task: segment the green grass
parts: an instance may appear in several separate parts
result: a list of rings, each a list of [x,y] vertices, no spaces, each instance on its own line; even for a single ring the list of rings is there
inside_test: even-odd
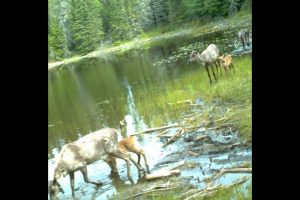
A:
[[[209,197],[205,198],[200,198],[198,199],[215,200],[233,200],[231,199],[238,200],[251,200],[252,198],[252,184],[251,184],[247,186],[245,192],[242,189],[241,185],[234,186],[230,188],[226,189],[222,189],[218,191],[213,195]]]
[[[233,186],[228,188],[224,188],[218,189],[216,193],[214,193],[210,196],[202,197],[196,197],[192,199],[197,200],[233,200],[231,199],[238,200],[251,200],[252,198],[252,183],[248,184],[247,184],[243,190],[244,184],[241,184]],[[135,199],[138,200],[144,199],[151,200],[172,200],[176,199],[178,200],[186,198],[192,195],[185,195],[183,194],[193,189],[195,189],[190,186],[186,185],[182,185],[182,186],[174,189],[161,191],[156,191],[144,194],[133,198],[128,198],[131,200]],[[124,198],[126,198],[135,194],[139,193],[141,193],[137,191],[133,192],[131,190],[124,193],[121,194],[123,195],[118,194],[114,194],[111,199],[116,200],[120,200]],[[126,196],[121,196],[124,195]]]
[[[252,128],[252,76],[252,60],[251,56],[246,56],[242,57],[234,57],[235,73],[225,75],[225,74],[222,68],[222,74],[219,78],[218,82],[212,85],[210,83],[205,69],[200,69],[183,77],[179,80],[174,82],[168,82],[162,91],[161,86],[153,86],[144,91],[135,94],[136,104],[141,115],[146,116],[145,121],[153,127],[163,125],[168,120],[177,121],[181,119],[183,113],[190,111],[191,106],[187,104],[169,104],[179,101],[190,99],[193,101],[198,97],[202,98],[206,102],[211,102],[214,100],[219,100],[215,104],[214,108],[207,107],[201,115],[197,115],[194,123],[200,122],[210,116],[210,113],[214,113],[215,118],[228,117],[232,119],[236,123],[236,127],[239,131],[242,138],[251,142]]]
[[[211,196],[194,198],[196,200],[203,200],[201,199],[210,200],[247,200],[251,200],[252,198],[252,186],[251,184],[245,189],[247,190],[243,191],[241,185],[234,186],[230,188],[226,189],[221,189]],[[182,188],[177,190],[165,191],[160,193],[158,192],[150,194],[152,195],[150,199],[149,196],[151,195],[146,196],[145,199],[162,200],[172,200],[177,199],[178,196],[189,190]]]

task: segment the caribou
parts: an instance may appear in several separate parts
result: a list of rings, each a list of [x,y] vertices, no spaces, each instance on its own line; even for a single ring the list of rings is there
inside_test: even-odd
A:
[[[101,182],[93,181],[88,178],[87,165],[91,164],[99,160],[103,160],[111,167],[112,173],[117,173],[116,158],[122,159],[126,162],[127,168],[127,175],[130,182],[134,183],[131,176],[130,167],[130,161],[136,166],[140,174],[145,171],[141,166],[132,159],[129,153],[123,145],[118,143],[118,133],[116,129],[110,128],[105,128],[88,134],[73,142],[64,145],[59,153],[58,157],[54,171],[54,176],[52,181],[50,181],[48,188],[49,189],[50,199],[58,199],[58,194],[60,190],[60,186],[58,180],[60,177],[70,175],[70,181],[72,196],[75,197],[74,186],[74,173],[77,171],[81,171],[85,182],[94,184],[98,186],[103,184]]]
[[[211,84],[212,82],[209,70],[209,66],[211,66],[212,71],[215,81],[217,81],[217,79],[212,65],[214,64],[216,66],[217,74],[218,72],[218,68],[220,68],[219,59],[220,53],[218,47],[214,44],[210,44],[201,54],[196,52],[197,51],[192,51],[189,58],[189,62],[196,61],[201,64],[204,65],[208,75]]]

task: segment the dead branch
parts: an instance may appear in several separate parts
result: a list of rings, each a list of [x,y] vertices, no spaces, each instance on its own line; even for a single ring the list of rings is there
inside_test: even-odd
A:
[[[166,129],[179,126],[178,124],[174,124],[174,125],[165,126],[154,128],[149,129],[139,132],[132,134],[130,135],[136,135],[145,133],[152,132],[164,129]]]
[[[157,137],[158,137],[168,132],[169,130],[170,132],[170,129],[166,129],[168,130],[165,130],[158,134]]]
[[[192,196],[186,198],[183,200],[188,200],[192,199],[196,197],[200,197],[206,195],[206,194],[210,194],[212,191],[215,192],[217,192],[212,190],[216,190],[219,186],[216,186],[218,187],[207,188],[203,190],[201,190],[197,193],[192,195]]]
[[[231,117],[225,117],[227,116],[220,118],[216,120],[214,120],[215,123],[221,121],[229,119]]]
[[[206,135],[204,135],[196,137],[194,141],[200,141],[208,138],[210,136]]]
[[[125,199],[123,200],[128,199],[142,195],[153,192],[162,191],[170,190],[180,188],[178,187],[172,187],[168,188],[158,189],[151,190],[144,192],[139,193],[126,198],[123,198]]]
[[[168,182],[164,184],[156,185],[151,186],[150,188],[143,190],[144,191],[149,191],[154,189],[169,188],[170,184],[170,180],[168,180]]]
[[[198,156],[198,154],[192,151],[188,151],[188,153],[194,156]]]
[[[213,179],[216,179],[222,176],[223,174],[228,173],[252,173],[252,168],[224,168],[226,169],[221,169],[218,173],[212,176]]]
[[[165,144],[164,143],[162,147],[163,147],[175,141],[175,139],[176,139],[181,135],[184,133],[184,129],[182,128],[180,128],[174,136],[172,136]]]
[[[151,180],[159,178],[164,178],[169,176],[178,175],[182,172],[178,169],[169,171],[163,170],[161,170],[157,172],[153,172],[155,173],[145,175],[144,179],[147,180]]]
[[[170,103],[167,104],[169,105],[173,105],[180,104],[184,103],[193,104],[191,99],[187,99],[189,100],[184,100]]]
[[[220,129],[225,127],[226,128],[230,127],[230,125],[235,125],[239,123],[237,122],[229,122],[227,123],[219,124],[215,127],[206,128],[209,130],[215,130]]]
[[[200,125],[189,127],[184,127],[185,131],[186,130],[192,129],[192,131],[199,128],[203,127],[204,124],[209,122],[205,120],[203,121],[199,124]]]
[[[204,179],[203,178],[201,182],[206,182],[210,181],[211,182],[207,184],[210,184],[216,179],[223,175],[225,173],[252,173],[249,171],[253,169],[251,168],[240,167],[232,168],[227,168],[227,169],[223,166],[216,172],[218,173],[216,173],[210,177],[208,177]]]
[[[201,191],[198,189],[192,189],[184,193],[177,197],[175,198],[177,199],[181,199],[185,196],[189,195],[189,196],[193,194],[196,194],[194,193]]]

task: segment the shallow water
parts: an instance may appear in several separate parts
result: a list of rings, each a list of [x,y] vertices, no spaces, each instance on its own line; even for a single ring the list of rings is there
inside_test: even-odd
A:
[[[204,46],[210,43],[216,43],[223,52],[238,52],[241,47],[235,47],[235,30],[227,30],[223,32],[217,32],[213,34],[178,40],[170,40],[146,50],[134,50],[119,56],[109,56],[104,58],[87,60],[69,66],[61,70],[50,71],[48,77],[48,96],[49,100],[48,109],[48,152],[49,180],[53,178],[54,159],[64,144],[75,140],[89,133],[105,127],[119,128],[118,123],[127,115],[132,116],[132,122],[127,128],[127,134],[151,127],[155,116],[150,112],[142,114],[135,104],[142,99],[136,99],[136,94],[146,91],[150,88],[156,88],[150,91],[148,95],[154,95],[158,91],[164,91],[166,83],[175,83],[183,77],[198,71],[199,67],[191,67],[186,64],[185,54],[171,62],[171,66],[167,64],[156,66],[155,63],[167,60],[179,52],[184,48],[197,42]],[[106,199],[117,191],[131,187],[127,179],[125,162],[117,159],[120,177],[110,177],[110,169],[107,164],[101,161],[88,166],[88,174],[91,179],[101,181],[104,185],[98,188],[93,185],[84,183],[81,172],[75,172],[75,186],[77,199]],[[183,170],[181,176],[194,176],[189,183],[198,184],[200,189],[206,185],[197,182],[197,178],[202,179],[211,174],[211,169],[219,169],[223,166],[229,167],[239,163],[239,161],[226,162],[229,153],[212,155],[216,161],[211,164],[207,154],[196,158],[187,157],[183,160],[190,162],[199,162],[202,166],[202,170],[197,167],[190,169]],[[162,143],[155,133],[138,135],[136,139],[147,154],[150,170],[158,163],[166,158],[168,154],[179,150],[183,151],[184,147],[175,143],[161,149]],[[71,199],[71,194],[68,176],[59,180],[66,194],[60,195],[61,199]],[[223,184],[227,184],[240,177],[240,174],[232,174],[222,177],[219,181]],[[240,149],[239,153],[243,156],[248,156],[246,160],[250,159],[253,151]],[[138,180],[137,169],[132,164],[131,169],[134,182]],[[165,123],[169,125],[174,122],[166,114]],[[174,134],[175,131],[170,131],[169,134]],[[144,162],[142,158],[142,167]]]

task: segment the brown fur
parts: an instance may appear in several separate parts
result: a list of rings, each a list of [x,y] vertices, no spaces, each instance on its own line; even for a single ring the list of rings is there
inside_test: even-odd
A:
[[[221,61],[225,71],[227,74],[227,70],[230,70],[230,73],[232,69],[234,72],[233,60],[231,55],[229,54],[225,56],[224,55],[219,57],[219,58]]]
[[[134,136],[130,136],[126,138],[124,138],[120,141],[119,142],[119,148],[123,150],[123,151],[135,153],[138,157],[138,162],[136,162],[140,165],[141,156],[143,156],[146,168],[148,174],[150,174],[149,166],[148,164],[144,150],[136,146]],[[127,123],[125,119],[119,122],[121,130],[126,130],[126,127]],[[123,133],[124,136],[127,133]]]

